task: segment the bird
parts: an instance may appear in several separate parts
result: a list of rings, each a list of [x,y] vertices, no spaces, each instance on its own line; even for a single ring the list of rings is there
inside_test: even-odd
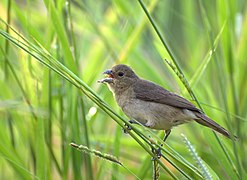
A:
[[[124,113],[130,118],[129,123],[140,124],[146,127],[157,130],[165,130],[165,135],[163,141],[165,142],[171,132],[171,129],[175,126],[189,122],[194,121],[215,131],[227,137],[227,138],[231,138],[230,133],[224,128],[211,119],[193,104],[184,98],[174,93],[167,90],[161,86],[150,81],[141,78],[137,76],[135,72],[128,66],[124,64],[118,64],[107,70],[102,73],[108,76],[98,82],[102,83],[106,83],[110,90],[113,94],[117,103],[121,108]]]

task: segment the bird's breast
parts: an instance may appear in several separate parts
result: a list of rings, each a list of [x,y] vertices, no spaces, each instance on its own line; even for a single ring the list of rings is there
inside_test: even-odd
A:
[[[147,121],[151,120],[150,119],[149,106],[148,108],[149,104],[150,103],[146,103],[134,98],[130,99],[125,101],[125,102],[121,107],[123,111],[129,118],[134,119],[144,124],[148,122]]]

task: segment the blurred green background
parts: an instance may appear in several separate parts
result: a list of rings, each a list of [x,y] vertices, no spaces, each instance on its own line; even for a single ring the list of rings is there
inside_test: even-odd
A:
[[[103,78],[102,72],[116,64],[122,63],[131,66],[140,77],[153,81],[174,92],[194,102],[184,84],[186,80],[206,114],[238,137],[238,141],[233,141],[221,136],[217,136],[209,129],[195,123],[191,123],[174,128],[164,147],[176,157],[182,156],[187,164],[191,164],[200,175],[187,168],[178,160],[167,153],[163,154],[170,160],[174,162],[175,166],[162,158],[161,162],[179,179],[200,179],[208,177],[214,179],[247,179],[247,132],[247,1],[243,0],[230,1],[218,0],[199,1],[159,0],[147,0],[143,1],[170,50],[164,47],[138,0],[106,0],[102,1],[78,0],[65,1],[61,0],[1,0],[0,5],[1,29],[0,45],[0,179],[139,179],[153,179],[153,167],[150,155],[130,136],[122,132],[122,128],[100,107],[93,102],[78,88],[52,70],[53,64],[49,68],[38,62],[31,54],[32,50],[29,46],[25,52],[19,47],[14,46],[8,38],[12,36],[18,40],[23,41],[18,35],[25,37],[30,43],[40,47],[40,54],[50,53],[51,57],[57,60],[68,68],[61,74],[74,73],[103,99],[115,113],[127,119],[115,102],[111,93],[105,85],[98,84],[97,80]],[[109,162],[90,153],[83,153],[70,146],[71,141],[83,145],[91,149],[113,155],[119,159],[124,167]],[[141,127],[137,127],[142,133],[154,138],[153,133],[160,133]],[[173,54],[186,78],[181,77],[181,73],[174,64],[169,52]],[[171,175],[160,168],[160,179],[173,179]],[[17,34],[4,24],[7,23],[16,30]],[[165,59],[174,65],[172,69]],[[185,172],[189,176],[184,176],[181,171]],[[181,134],[187,137],[187,141]]]

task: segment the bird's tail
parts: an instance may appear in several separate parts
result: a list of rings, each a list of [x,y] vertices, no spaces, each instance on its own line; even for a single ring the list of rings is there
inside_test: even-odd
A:
[[[225,129],[211,119],[204,114],[202,113],[195,113],[195,115],[199,118],[194,120],[196,121],[196,122],[200,124],[208,127],[221,134],[229,138],[231,138],[230,135],[230,133]],[[234,139],[237,139],[236,135],[235,137],[234,135]]]

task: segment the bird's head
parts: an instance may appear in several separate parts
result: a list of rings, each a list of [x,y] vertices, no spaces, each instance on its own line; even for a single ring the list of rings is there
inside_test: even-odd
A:
[[[107,77],[99,81],[99,82],[103,83],[107,83],[114,92],[119,92],[123,91],[132,85],[138,79],[139,79],[138,77],[130,67],[122,64],[120,64],[113,67],[111,68],[113,69],[109,69],[102,73],[107,75]]]

